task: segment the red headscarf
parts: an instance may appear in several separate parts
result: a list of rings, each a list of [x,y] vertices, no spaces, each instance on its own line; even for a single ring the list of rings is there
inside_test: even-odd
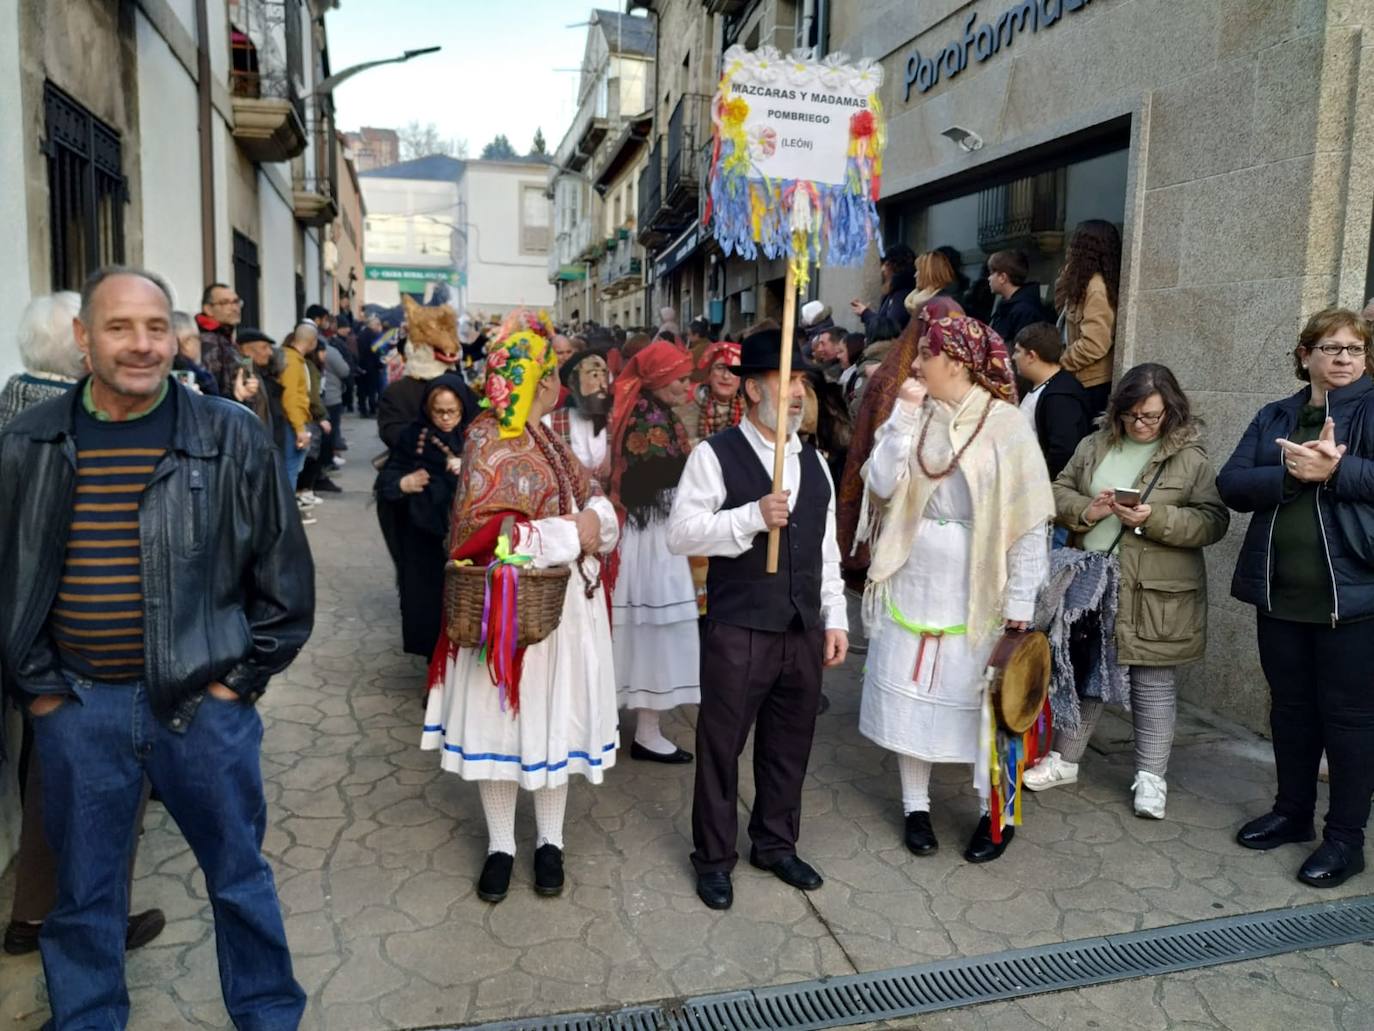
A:
[[[720,341],[709,345],[703,353],[698,365],[699,369],[709,371],[714,363],[718,360],[729,366],[738,366],[741,361],[742,348],[740,344],[729,341]]]
[[[613,465],[611,495],[614,500],[620,498],[620,481],[628,464],[625,452],[625,438],[634,418],[635,409],[643,392],[659,390],[690,374],[692,366],[691,354],[677,345],[664,341],[655,341],[634,355],[616,378],[612,386],[614,401],[610,424],[610,454]]]
[[[968,367],[974,380],[995,396],[1013,405],[1017,403],[1016,389],[1005,344],[999,334],[979,321],[965,316],[938,318],[930,324],[926,336],[928,350],[934,355],[942,354]]]

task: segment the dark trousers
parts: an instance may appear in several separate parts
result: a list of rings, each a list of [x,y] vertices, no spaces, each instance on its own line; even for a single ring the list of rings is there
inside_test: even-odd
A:
[[[328,462],[336,452],[346,449],[342,428],[342,416],[345,405],[341,404],[327,406],[327,412],[331,425],[331,432],[325,437],[330,448],[329,457],[324,460]]]
[[[206,696],[188,727],[178,733],[155,719],[141,683],[97,683],[68,676],[71,698],[52,712],[34,719],[35,744],[44,774],[45,830],[57,859],[57,901],[42,927],[40,945],[55,1028],[125,1028],[130,1010],[124,975],[129,855],[145,776],[150,780],[193,851],[203,874],[213,911],[219,975],[226,1009],[238,1031],[273,1031],[298,1028],[306,998],[294,978],[271,869],[260,851],[267,819],[260,764],[262,722],[252,706]]]
[[[753,754],[755,801],[748,833],[761,862],[770,863],[795,854],[800,822],[802,787],[809,759],[822,685],[824,630],[795,628],[779,633],[756,631],[706,619],[701,647],[701,699],[696,732],[696,765],[692,820],[694,851],[691,860],[698,873],[730,871],[737,861],[739,760],[752,727],[755,735]]]
[[[1326,839],[1362,846],[1374,785],[1374,692],[1371,688],[1371,672],[1374,668],[1374,623],[1360,622],[1332,626],[1274,619],[1260,612],[1257,627],[1261,666],[1271,689],[1271,728],[1277,775],[1275,811],[1298,820],[1311,820],[1315,810],[1319,762],[1325,750],[1329,769],[1329,805],[1325,826]]]
[[[357,387],[359,413],[364,416],[370,416],[375,415],[380,392],[379,387],[380,372],[376,370],[367,370],[359,373]]]

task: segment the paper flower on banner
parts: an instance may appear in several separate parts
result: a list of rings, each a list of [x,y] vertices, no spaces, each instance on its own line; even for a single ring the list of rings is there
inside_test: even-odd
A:
[[[867,96],[877,92],[882,85],[884,74],[881,65],[869,58],[864,58],[855,63],[851,74],[850,87],[853,94],[860,96]]]
[[[819,74],[819,80],[822,86],[828,89],[837,90],[848,85],[850,78],[850,69],[847,55],[841,52],[832,52],[823,59]]]
[[[763,127],[756,130],[750,141],[750,155],[756,161],[762,158],[772,157],[776,153],[778,140],[777,132],[770,127]]]
[[[788,84],[795,87],[805,87],[811,85],[816,79],[818,72],[818,68],[809,49],[798,49],[793,51],[784,64]]]
[[[752,68],[753,81],[760,84],[770,84],[776,82],[783,71],[784,62],[781,53],[775,48],[770,46],[761,48],[754,53],[755,58]]]

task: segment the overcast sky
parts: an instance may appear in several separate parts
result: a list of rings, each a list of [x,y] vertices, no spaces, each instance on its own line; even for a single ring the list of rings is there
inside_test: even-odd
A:
[[[550,153],[555,150],[576,109],[577,73],[554,70],[580,66],[588,27],[565,27],[586,20],[595,5],[573,0],[344,0],[326,16],[331,69],[336,72],[363,61],[399,55],[405,50],[440,44],[444,50],[398,65],[382,66],[359,74],[335,91],[338,127],[347,132],[366,125],[399,129],[412,120],[435,123],[443,136],[465,139],[473,158],[498,133],[504,132],[519,153],[528,152],[536,127],[542,127]],[[602,3],[607,9],[623,9],[619,3]]]

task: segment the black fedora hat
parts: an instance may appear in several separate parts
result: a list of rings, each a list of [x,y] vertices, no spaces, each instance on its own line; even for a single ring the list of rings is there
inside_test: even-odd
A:
[[[762,330],[746,337],[741,344],[741,359],[739,365],[731,369],[738,375],[779,371],[782,348],[782,334],[780,330]],[[814,369],[794,342],[792,354],[791,372],[810,372]]]

